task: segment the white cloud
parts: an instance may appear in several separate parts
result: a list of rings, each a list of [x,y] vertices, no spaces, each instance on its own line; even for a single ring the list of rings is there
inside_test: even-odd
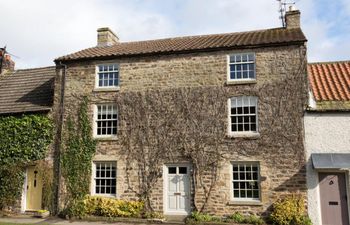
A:
[[[93,0],[73,0],[75,1],[65,0],[56,1],[50,0],[34,0],[28,1],[12,0],[10,1],[0,0],[0,7],[3,11],[1,16],[0,25],[1,32],[0,41],[0,45],[7,45],[8,49],[11,53],[19,56],[19,59],[15,58],[17,68],[53,65],[53,59],[59,56],[96,45],[96,28],[107,26],[120,33],[121,40],[141,39],[147,36],[151,38],[155,38],[161,34],[167,34],[171,29],[171,25],[162,15],[154,13],[134,10],[129,6],[125,4],[118,4],[118,1],[105,1],[101,5],[101,1]]]
[[[0,46],[7,45],[10,52],[21,57],[15,60],[19,68],[53,65],[53,58],[96,45],[96,28],[108,26],[118,34],[122,41],[149,39],[173,36],[242,31],[280,26],[277,1],[273,0],[205,0],[174,0],[170,1],[158,0],[70,0],[32,0],[28,1],[18,0],[0,0],[0,6],[2,13],[0,23],[1,34],[0,39]],[[302,27],[309,40],[309,56],[312,61],[349,58],[350,46],[344,38],[348,39],[350,35],[330,35],[330,29],[338,24],[318,17],[316,9],[317,0],[300,0],[297,4],[302,13]],[[342,0],[344,5],[344,11],[350,16],[350,4],[344,4],[349,0]]]

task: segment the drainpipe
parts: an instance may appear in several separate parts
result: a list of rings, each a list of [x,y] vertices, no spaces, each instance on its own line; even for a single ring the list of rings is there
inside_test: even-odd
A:
[[[60,203],[61,205],[60,199],[61,177],[61,167],[60,162],[62,139],[62,135],[64,116],[64,103],[65,91],[66,75],[67,65],[62,63],[60,60],[59,64],[61,71],[62,74],[60,84],[60,98],[58,110],[58,119],[57,117],[58,122],[54,148],[55,153],[54,154],[54,168],[56,169],[56,173],[54,173],[56,177],[54,180],[55,180],[57,185],[55,187],[55,199],[53,207],[54,211],[53,214],[56,215],[60,212]]]

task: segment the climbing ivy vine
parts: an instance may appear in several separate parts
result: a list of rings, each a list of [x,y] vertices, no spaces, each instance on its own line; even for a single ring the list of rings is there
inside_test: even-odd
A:
[[[45,115],[25,115],[17,117],[11,116],[0,117],[0,185],[0,209],[13,205],[20,196],[24,178],[24,169],[27,164],[34,161],[40,160],[45,158],[48,148],[48,147],[52,140],[52,131],[53,125],[51,120]]]
[[[76,113],[78,115],[69,115],[66,125],[66,130],[63,150],[61,159],[62,171],[67,193],[65,204],[65,208],[69,210],[75,203],[82,199],[85,195],[89,193],[89,189],[91,170],[91,163],[96,147],[96,141],[92,138],[91,131],[92,130],[88,114],[88,98],[84,97],[79,108]],[[77,120],[73,120],[72,118],[78,118]]]

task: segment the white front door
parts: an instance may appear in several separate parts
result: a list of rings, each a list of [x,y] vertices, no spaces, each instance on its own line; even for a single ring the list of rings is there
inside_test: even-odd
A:
[[[187,165],[169,165],[165,167],[166,178],[165,176],[166,185],[165,194],[166,200],[165,205],[166,203],[165,213],[172,214],[190,214],[190,176],[189,178],[190,171],[190,167]]]

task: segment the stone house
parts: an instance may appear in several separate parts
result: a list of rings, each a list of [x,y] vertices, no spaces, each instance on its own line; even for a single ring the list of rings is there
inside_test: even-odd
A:
[[[350,141],[350,61],[344,61],[342,62],[332,62],[310,63],[308,67],[308,76],[310,85],[309,102],[309,106],[305,114],[304,120],[305,128],[305,142],[307,162],[308,209],[310,217],[314,225],[329,224],[349,224],[349,203],[347,199],[349,195]]]
[[[208,99],[210,103],[218,102],[223,105],[216,118],[211,118],[212,124],[219,124],[220,137],[216,137],[215,148],[209,142],[211,135],[199,140],[206,145],[203,149],[207,152],[212,148],[221,154],[214,174],[207,168],[200,176],[194,177],[198,171],[198,162],[185,154],[181,154],[174,148],[175,156],[171,158],[161,158],[159,173],[148,196],[151,208],[167,215],[187,215],[197,208],[213,214],[226,215],[238,211],[265,215],[270,209],[272,203],[282,196],[292,193],[298,193],[306,199],[306,176],[303,137],[303,111],[307,102],[306,71],[306,39],[300,27],[300,11],[288,11],[286,15],[286,27],[235,33],[183,37],[131,42],[121,42],[109,28],[98,29],[98,41],[97,46],[55,59],[58,72],[55,83],[54,110],[57,126],[57,134],[62,136],[67,125],[67,118],[75,113],[82,97],[87,96],[90,104],[88,112],[93,130],[92,135],[98,141],[95,155],[91,164],[92,171],[90,189],[91,195],[104,196],[126,199],[137,199],[139,193],[135,192],[145,175],[139,173],[140,165],[137,153],[128,157],[123,153],[130,151],[122,142],[119,133],[124,131],[119,127],[128,123],[118,107],[120,99],[133,93],[145,94],[194,90],[201,96],[220,90],[221,95],[214,99]],[[59,182],[58,205],[64,205],[65,187],[63,182]],[[182,142],[178,140],[173,140],[164,133],[164,143],[170,143],[181,146]],[[174,103],[175,108],[181,108],[186,103],[183,99]],[[65,151],[59,148],[62,137],[58,137],[55,146],[55,151]],[[198,140],[191,136],[186,136],[196,144]],[[128,112],[133,115],[133,110],[139,110],[137,106]],[[181,124],[178,120],[173,123]]]
[[[50,67],[14,70],[14,63],[9,55],[6,54],[3,48],[0,52],[1,63],[0,86],[0,117],[4,117],[11,116],[20,118],[24,115],[44,115],[51,116],[51,110],[53,103],[54,79],[56,75],[56,69],[54,66]],[[13,210],[22,212],[42,209],[42,196],[43,188],[41,180],[42,175],[36,166],[36,162],[32,162],[27,165],[25,173],[25,179],[22,192],[22,195],[17,204],[13,206]],[[47,162],[52,163],[52,155],[48,153],[46,160]]]

